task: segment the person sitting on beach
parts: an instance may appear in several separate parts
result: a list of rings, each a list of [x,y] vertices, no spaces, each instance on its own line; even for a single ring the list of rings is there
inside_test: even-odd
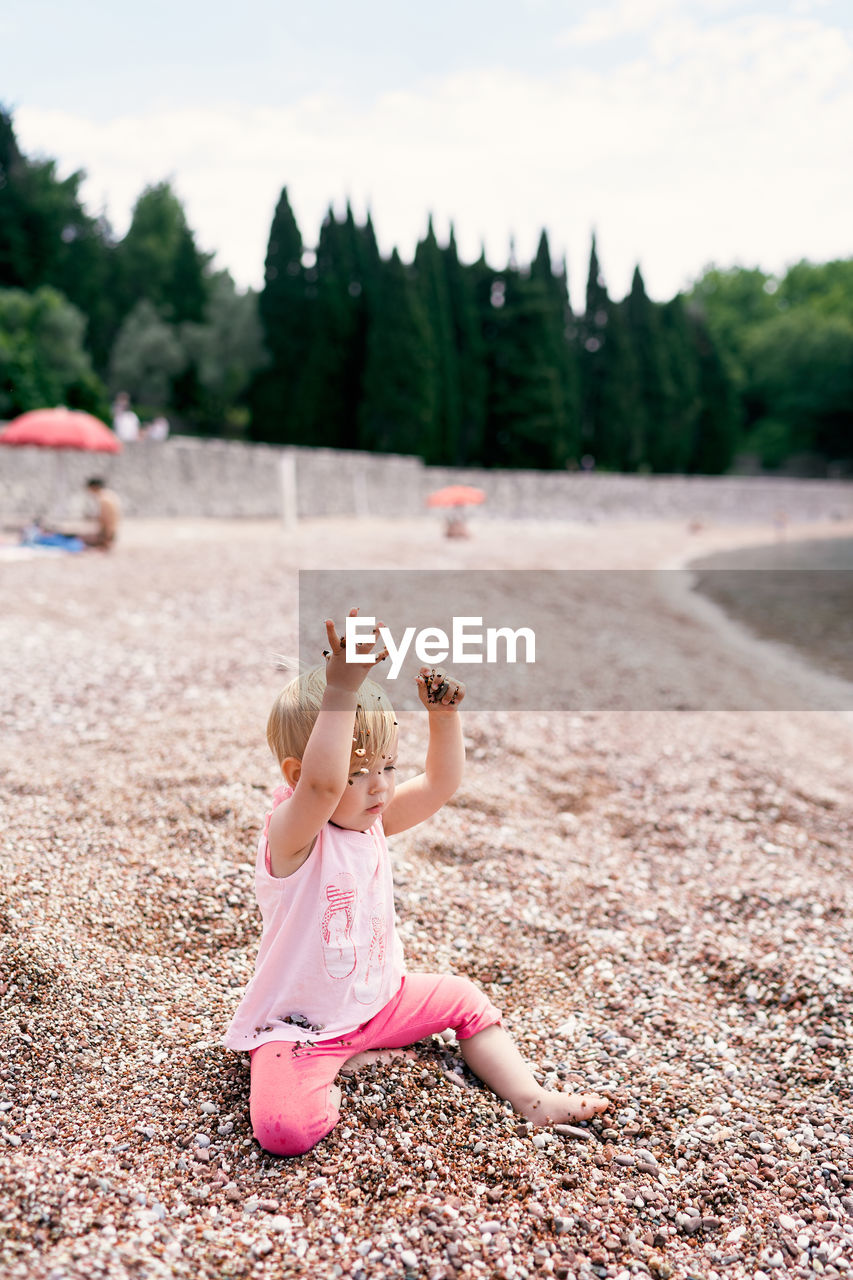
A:
[[[87,481],[86,489],[97,502],[96,526],[94,531],[84,531],[76,534],[88,547],[109,550],[113,545],[117,536],[121,513],[119,500],[116,494],[106,486],[104,480],[98,477],[92,477]]]
[[[98,502],[94,530],[90,525],[82,530],[76,527],[60,529],[49,527],[40,517],[23,531],[22,542],[29,546],[45,546],[60,550],[79,552],[88,548],[109,550],[115,542],[120,521],[121,510],[117,495],[107,487],[102,478],[94,477],[86,482],[87,492]]]
[[[608,1100],[594,1094],[567,1094],[542,1088],[501,1023],[501,1013],[469,979],[453,974],[407,973],[395,920],[392,876],[386,837],[422,823],[456,792],[464,767],[464,743],[459,710],[465,686],[442,671],[422,667],[417,677],[418,695],[428,714],[429,739],[424,773],[396,786],[397,723],[383,688],[366,677],[370,664],[388,655],[374,651],[380,636],[349,648],[328,619],[326,665],[295,677],[280,693],[269,716],[267,735],[285,782],[277,791],[258,846],[254,883],[264,925],[255,972],[222,1042],[227,1048],[251,1052],[250,1112],[255,1139],[270,1153],[292,1156],[309,1151],[338,1124],[341,1092],[334,1077],[349,1060],[371,1060],[453,1027],[465,1062],[476,1075],[528,1120],[538,1124],[585,1120],[608,1108]]]

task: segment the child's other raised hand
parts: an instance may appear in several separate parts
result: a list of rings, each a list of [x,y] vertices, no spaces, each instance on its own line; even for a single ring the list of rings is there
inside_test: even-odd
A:
[[[430,712],[447,713],[454,713],[465,696],[465,686],[439,668],[421,667],[417,677],[418,693],[421,701]]]
[[[389,655],[386,647],[376,654],[374,663],[347,662],[345,631],[340,637],[331,618],[325,620],[327,638],[330,648],[323,651],[326,662],[326,685],[356,692],[377,663],[385,659]],[[379,638],[379,628],[385,624],[379,621],[373,629],[373,639],[356,644],[353,650],[360,655],[372,654]],[[359,612],[357,608],[352,608],[349,617],[356,617]]]

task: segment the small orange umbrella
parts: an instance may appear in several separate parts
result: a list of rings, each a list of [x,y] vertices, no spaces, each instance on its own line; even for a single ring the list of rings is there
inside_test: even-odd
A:
[[[0,432],[0,444],[12,446],[32,446],[59,449],[69,449],[113,453],[119,453],[122,448],[121,442],[103,422],[86,412],[57,407],[29,411],[17,417]]]
[[[463,485],[450,485],[439,489],[431,493],[427,498],[427,505],[431,507],[458,507],[472,505],[477,505],[485,501],[486,495],[484,491],[476,487]]]

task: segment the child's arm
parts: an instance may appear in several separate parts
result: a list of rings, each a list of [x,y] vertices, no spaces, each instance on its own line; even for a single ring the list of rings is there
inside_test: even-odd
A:
[[[464,696],[464,686],[441,672],[423,667],[418,676],[418,693],[429,714],[429,740],[424,772],[400,785],[382,819],[386,834],[393,835],[417,825],[439,810],[456,791],[463,775],[465,756],[464,740],[458,708]],[[432,701],[432,696],[443,685],[447,686],[439,701]]]
[[[347,663],[342,639],[338,637],[332,620],[326,620],[326,631],[330,650],[326,670],[326,685],[319,712],[301,761],[290,761],[290,776],[294,791],[289,802],[276,808],[271,816],[268,832],[271,866],[274,876],[283,877],[293,873],[309,856],[317,835],[336,809],[347,784],[352,756],[354,726],[360,686],[372,668],[367,663]],[[358,653],[370,653],[378,635],[378,626],[374,631],[374,641],[357,645]],[[358,610],[352,610],[350,616],[355,616]]]

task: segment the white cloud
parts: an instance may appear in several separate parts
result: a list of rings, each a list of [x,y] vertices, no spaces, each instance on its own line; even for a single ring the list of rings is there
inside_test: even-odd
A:
[[[449,76],[424,87],[378,95],[363,109],[329,97],[311,97],[281,108],[232,105],[122,117],[103,125],[71,114],[21,107],[15,118],[22,146],[60,157],[64,168],[84,167],[90,175],[85,192],[91,208],[105,200],[120,232],[144,183],[172,175],[200,241],[243,283],[260,283],[270,218],[281,187],[286,183],[306,243],[315,240],[327,204],[351,198],[359,215],[370,205],[383,250],[410,255],[431,210],[442,235],[452,217],[463,254],[473,259],[484,239],[490,261],[502,266],[514,231],[519,260],[530,259],[543,224],[556,254],[567,251],[576,302],[581,300],[591,228],[596,226],[606,278],[615,295],[627,290],[633,265],[640,260],[648,288],[657,297],[670,296],[708,261],[757,263],[774,270],[799,257],[826,258],[850,254],[849,217],[853,188],[847,156],[853,127],[853,51],[841,32],[810,17],[766,15],[722,17],[705,26],[683,16],[682,0],[632,0],[607,12],[641,14],[649,40],[615,71],[569,66],[563,78],[546,80],[495,70]],[[728,0],[702,0],[704,11],[728,7]]]

